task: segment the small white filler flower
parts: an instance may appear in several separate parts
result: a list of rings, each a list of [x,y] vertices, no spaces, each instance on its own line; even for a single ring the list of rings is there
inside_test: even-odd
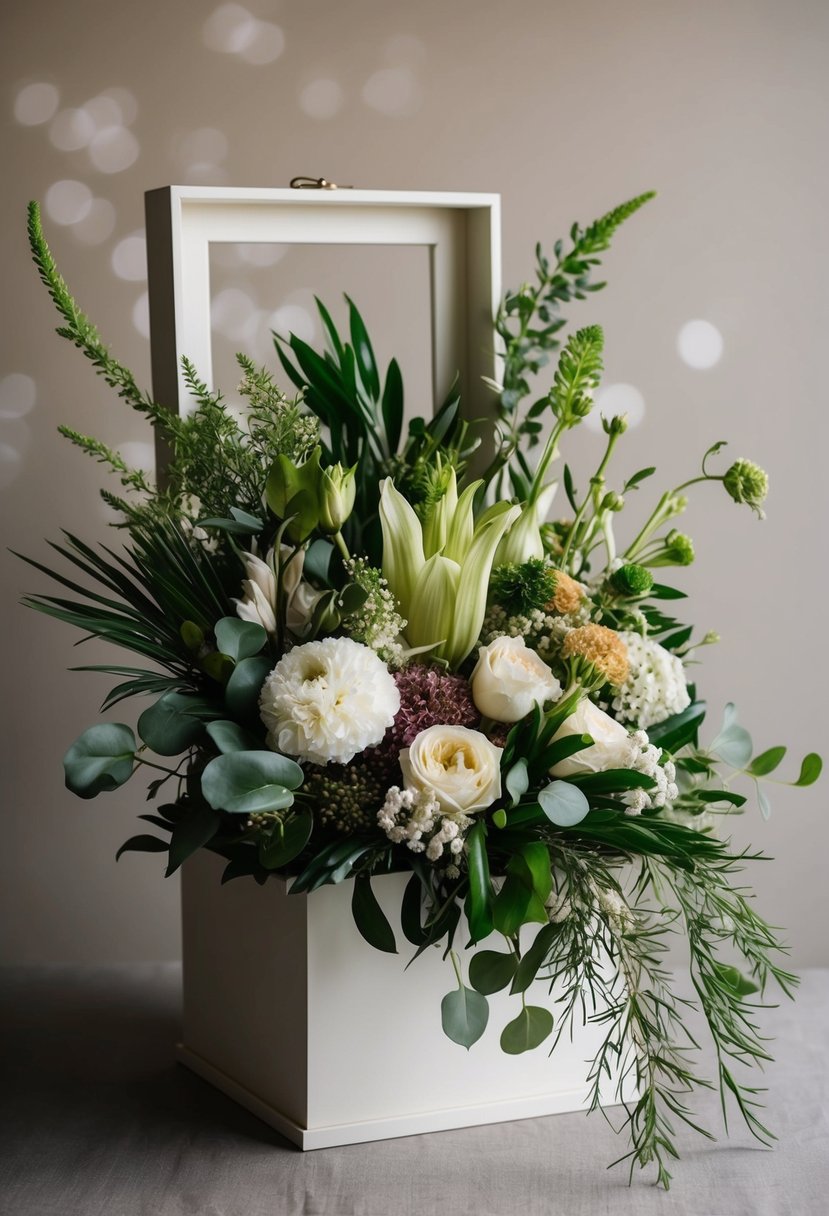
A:
[[[372,649],[348,638],[326,638],[295,647],[282,658],[264,682],[260,696],[260,714],[268,730],[267,743],[272,749],[319,764],[333,762],[344,764],[366,748],[378,744],[393,721],[400,704],[398,688],[387,667]]]

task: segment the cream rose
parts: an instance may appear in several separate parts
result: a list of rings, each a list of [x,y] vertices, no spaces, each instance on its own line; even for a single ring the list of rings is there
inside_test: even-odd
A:
[[[561,761],[552,767],[551,775],[555,777],[566,777],[578,774],[604,771],[609,769],[629,767],[632,755],[630,737],[626,728],[585,697],[553,736],[554,741],[575,734],[589,734],[594,741],[592,745]]]
[[[406,789],[423,792],[433,791],[443,814],[450,815],[462,813],[468,814],[485,809],[501,795],[500,759],[503,749],[496,747],[480,732],[461,726],[435,725],[420,732],[409,747],[399,753]]]
[[[561,695],[561,685],[548,666],[525,642],[523,638],[503,636],[496,639],[488,645],[480,647],[478,661],[471,677],[472,696],[477,709],[485,716],[499,722],[512,723],[519,721],[532,711],[534,705],[556,700]]]

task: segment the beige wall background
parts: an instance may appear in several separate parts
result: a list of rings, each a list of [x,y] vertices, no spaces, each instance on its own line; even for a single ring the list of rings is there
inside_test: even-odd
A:
[[[787,741],[795,753],[825,748],[826,460],[825,344],[829,325],[826,130],[829,107],[829,7],[821,0],[640,0],[400,2],[396,0],[247,0],[242,4],[34,0],[6,8],[0,42],[3,184],[0,208],[5,316],[0,336],[0,510],[2,514],[2,820],[0,920],[5,956],[16,961],[169,959],[178,953],[177,891],[153,857],[112,858],[143,808],[139,785],[87,803],[63,790],[61,753],[95,715],[106,688],[102,677],[66,673],[75,663],[100,661],[89,647],[75,652],[71,630],[17,607],[19,594],[45,585],[6,552],[7,545],[43,559],[60,528],[107,540],[100,470],[55,434],[60,420],[122,447],[139,463],[148,463],[150,436],[142,421],[114,400],[81,357],[52,335],[56,317],[28,261],[24,225],[26,200],[41,199],[54,251],[73,289],[122,360],[149,381],[142,191],[173,182],[285,185],[293,174],[310,173],[369,188],[499,191],[503,196],[504,282],[514,285],[531,274],[533,248],[648,187],[660,197],[621,234],[605,265],[610,287],[570,314],[607,327],[606,380],[639,417],[618,472],[657,463],[665,486],[692,474],[705,447],[718,438],[769,468],[772,484],[765,523],[731,505],[717,487],[702,487],[685,519],[699,551],[696,565],[679,575],[699,627],[719,629],[723,643],[706,651],[699,678],[717,721],[726,700],[735,699],[760,748]],[[412,404],[427,408],[425,266],[410,253],[353,255],[238,247],[216,252],[213,287],[218,367],[232,393],[231,352],[240,346],[266,358],[270,325],[312,333],[310,294],[352,290],[376,332],[384,355],[401,350]],[[751,872],[762,908],[773,922],[787,926],[798,965],[829,963],[826,933],[826,783],[804,793],[779,788],[768,824],[753,806],[732,831],[778,859]],[[693,320],[708,322],[689,356],[698,361],[720,335],[722,354],[711,367],[692,367],[677,347],[680,330]],[[571,448],[574,467],[585,478],[602,442],[588,431]]]

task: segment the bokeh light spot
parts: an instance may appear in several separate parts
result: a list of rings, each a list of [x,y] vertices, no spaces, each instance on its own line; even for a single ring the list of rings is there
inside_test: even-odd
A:
[[[143,292],[135,302],[132,312],[132,320],[134,327],[142,337],[149,340],[150,334],[149,297],[147,292]]]
[[[288,301],[267,316],[268,329],[283,337],[294,334],[302,340],[310,343],[314,341],[316,334],[316,322],[309,309],[297,303]]]
[[[119,241],[112,253],[112,266],[115,273],[119,278],[128,281],[146,281],[147,275],[146,238],[143,230],[138,230]]]
[[[279,26],[271,22],[257,21],[255,27],[254,36],[250,42],[240,49],[239,54],[247,63],[258,66],[270,64],[281,56],[285,47],[285,35]]]
[[[708,321],[701,319],[694,319],[683,325],[678,334],[677,347],[681,359],[690,367],[700,370],[709,369],[719,362],[723,352],[724,344],[722,335],[718,328]]]
[[[111,174],[122,172],[135,163],[140,153],[140,147],[136,138],[127,128],[119,125],[113,125],[99,130],[94,136],[89,145],[89,155],[94,167],[104,174]]]
[[[21,418],[30,412],[36,403],[37,395],[36,383],[32,377],[24,373],[15,373],[6,374],[0,381],[0,419],[6,420]]]
[[[118,109],[120,117],[117,121],[121,124],[129,126],[136,120],[138,113],[138,104],[134,95],[125,88],[118,86],[104,89],[99,96],[113,100]]]
[[[363,86],[362,95],[364,102],[373,109],[390,116],[403,117],[415,113],[420,106],[421,98],[419,86],[412,70],[406,65],[381,69],[372,74]]]
[[[5,489],[15,481],[22,466],[22,454],[12,445],[4,441],[0,441],[0,490]]]
[[[211,326],[224,336],[235,341],[244,339],[255,334],[258,323],[258,312],[254,300],[245,292],[238,288],[226,288],[217,294],[211,303]]]
[[[73,235],[86,244],[97,245],[108,239],[114,230],[116,222],[116,212],[114,206],[109,200],[101,198],[94,198],[87,214],[80,220],[75,223],[72,229]]]
[[[33,82],[21,88],[15,97],[14,114],[16,121],[22,125],[31,126],[43,124],[53,118],[59,105],[59,92],[55,85],[47,82]]]
[[[118,451],[130,467],[153,473],[155,468],[155,449],[152,441],[136,440],[126,440],[113,446]]]
[[[343,91],[339,83],[331,79],[321,78],[310,82],[304,86],[299,95],[299,104],[304,113],[313,118],[320,120],[327,120],[335,117],[343,107],[344,99]]]
[[[262,268],[269,267],[277,264],[285,255],[287,251],[287,246],[262,242],[256,243],[240,243],[235,246],[240,261],[246,264]]]
[[[202,31],[204,43],[213,51],[224,53],[238,53],[249,47],[255,39],[259,22],[249,11],[239,4],[229,3],[218,6],[205,22]]]
[[[50,125],[49,138],[54,147],[65,152],[76,151],[88,146],[96,133],[96,127],[92,117],[87,111],[81,108],[73,108],[59,111]]]
[[[587,429],[596,432],[602,432],[602,417],[609,419],[618,415],[627,414],[628,426],[632,428],[640,424],[645,416],[645,400],[639,389],[629,383],[619,383],[607,384],[597,392],[593,408],[584,423]]]
[[[52,184],[46,192],[45,199],[46,210],[50,218],[60,225],[71,225],[83,220],[91,211],[93,199],[92,192],[85,183],[72,179],[63,179]]]

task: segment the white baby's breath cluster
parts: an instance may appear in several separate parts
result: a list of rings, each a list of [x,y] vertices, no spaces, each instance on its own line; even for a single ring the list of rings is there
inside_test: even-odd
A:
[[[566,636],[572,630],[590,621],[589,604],[585,601],[579,609],[572,613],[564,615],[551,614],[542,609],[536,609],[525,615],[508,615],[502,607],[493,604],[484,621],[481,638],[482,644],[487,645],[503,636],[523,638],[541,657],[546,659],[558,653]]]
[[[391,669],[401,668],[404,661],[404,649],[400,639],[407,623],[397,611],[395,599],[380,572],[363,559],[358,558],[347,562],[346,567],[352,579],[367,592],[367,598],[361,607],[344,622],[349,636],[374,650]]]
[[[633,632],[622,632],[620,636],[627,649],[629,664],[628,679],[618,689],[612,707],[617,719],[623,722],[634,722],[638,727],[645,729],[686,708],[690,703],[682,661],[652,639]]]
[[[627,807],[627,814],[632,815],[640,814],[643,810],[665,808],[678,797],[675,766],[671,760],[660,764],[661,749],[651,744],[647,734],[643,729],[630,733],[630,768],[651,778],[656,784],[654,789],[648,790],[637,789],[628,791],[624,797]]]
[[[389,789],[383,806],[378,813],[378,824],[393,843],[405,843],[412,852],[425,854],[428,860],[436,863],[447,851],[453,859],[459,857],[464,848],[464,834],[473,825],[473,818],[462,813],[450,815],[441,814],[439,800],[433,790],[402,789],[394,785]]]

